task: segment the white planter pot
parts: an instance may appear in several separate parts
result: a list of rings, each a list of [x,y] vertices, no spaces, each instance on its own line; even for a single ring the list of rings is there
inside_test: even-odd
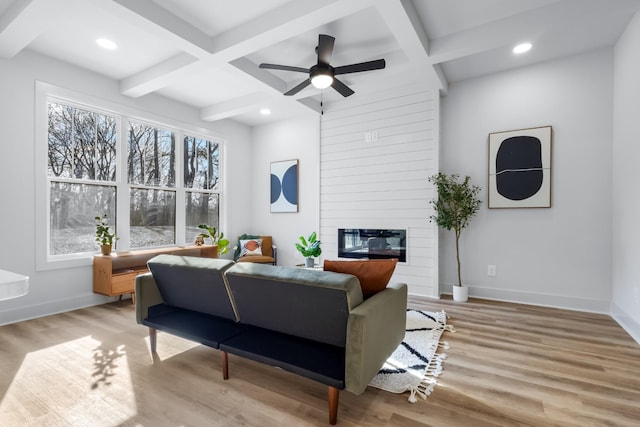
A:
[[[454,284],[453,289],[453,297],[454,301],[459,302],[467,302],[468,298],[468,287],[464,286],[455,286]]]
[[[314,258],[306,258],[305,261],[305,266],[308,268],[313,268],[314,266]]]

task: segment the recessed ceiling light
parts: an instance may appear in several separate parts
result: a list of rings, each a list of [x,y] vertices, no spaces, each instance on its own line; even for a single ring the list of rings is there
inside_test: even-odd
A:
[[[108,50],[114,50],[118,47],[116,43],[108,39],[104,38],[98,38],[97,40],[96,38],[96,43],[101,47]]]
[[[514,54],[520,54],[524,53],[528,51],[532,48],[532,44],[530,43],[521,43],[514,47],[512,51],[513,51]]]
[[[260,114],[265,115],[269,115],[271,114],[271,110],[270,110],[266,108],[263,108],[260,110]]]

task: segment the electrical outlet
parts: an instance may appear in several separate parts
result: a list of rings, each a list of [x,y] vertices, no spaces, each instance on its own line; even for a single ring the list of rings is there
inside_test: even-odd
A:
[[[488,275],[489,276],[496,276],[496,266],[494,265],[488,265],[488,271],[487,269]]]
[[[378,135],[377,131],[372,131],[371,136],[372,134],[372,141],[377,141],[378,139]]]
[[[372,133],[370,132],[365,132],[365,142],[372,142]]]

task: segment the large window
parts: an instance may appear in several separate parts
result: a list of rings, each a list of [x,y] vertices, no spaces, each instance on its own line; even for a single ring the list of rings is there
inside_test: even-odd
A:
[[[199,224],[207,224],[216,227],[219,222],[219,198],[218,194],[219,174],[219,144],[211,141],[191,136],[185,136],[183,141],[184,155],[184,181],[185,193],[186,240],[193,242],[195,238],[202,231],[197,228]]]
[[[51,102],[48,105],[48,161],[47,174],[49,181],[49,251],[51,255],[69,254],[95,251],[96,246],[94,240],[94,216],[105,213],[114,219],[116,203],[116,121],[114,117],[68,105]]]
[[[130,198],[129,202],[130,218],[130,247],[137,248],[170,245],[176,242],[175,224],[176,218],[176,204],[175,173],[176,165],[175,134],[168,130],[129,121],[128,138],[128,181],[130,185]]]
[[[75,105],[71,102],[51,97],[47,101],[47,156],[48,242],[47,257],[56,256],[68,257],[77,254],[95,253],[98,249],[95,239],[95,217],[107,214],[111,225],[121,239],[117,241],[117,250],[192,244],[200,231],[197,226],[204,223],[220,228],[220,141],[165,125],[130,118],[125,114],[101,112],[98,108]]]

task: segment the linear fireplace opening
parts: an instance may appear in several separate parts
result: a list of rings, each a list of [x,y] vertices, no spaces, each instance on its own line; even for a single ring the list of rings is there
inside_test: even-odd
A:
[[[406,262],[406,229],[346,229],[340,228],[338,231],[338,257],[347,258],[391,259],[396,258],[400,262]]]

